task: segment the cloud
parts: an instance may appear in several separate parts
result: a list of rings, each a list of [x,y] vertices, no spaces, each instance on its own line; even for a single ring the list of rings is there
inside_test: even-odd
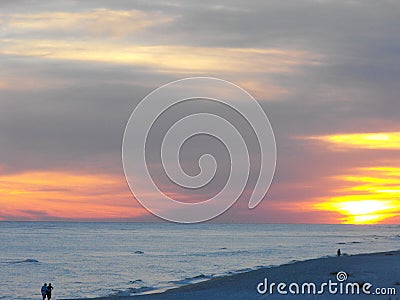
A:
[[[9,39],[0,41],[5,45],[0,53],[4,55],[22,56],[79,61],[88,61],[152,67],[155,71],[172,72],[198,73],[209,72],[237,72],[265,73],[281,73],[292,72],[304,65],[320,64],[321,56],[304,51],[281,49],[226,48],[208,48],[181,46],[166,46],[162,45],[152,46],[142,46],[92,41],[30,40],[13,40]]]
[[[360,149],[369,149],[392,150],[400,150],[400,132],[376,132],[374,133],[360,133],[344,134],[340,134],[321,136],[316,136],[304,137],[304,139],[321,141],[329,144],[332,148],[337,150]]]
[[[93,36],[101,38],[122,38],[144,30],[150,27],[154,27],[161,26],[173,21],[173,18],[157,12],[150,13],[138,10],[110,10],[102,8],[99,8],[88,11],[68,12],[59,11],[57,12],[45,12],[17,14],[1,14],[3,35],[8,36],[35,37],[48,35],[58,39],[60,34],[64,37]]]
[[[17,77],[13,77],[5,75],[2,79],[0,76],[0,90],[6,91],[37,90],[43,90],[51,88],[58,88],[66,87],[70,84],[64,80],[59,79],[55,78],[38,78],[30,77],[26,76],[26,77],[21,76]]]

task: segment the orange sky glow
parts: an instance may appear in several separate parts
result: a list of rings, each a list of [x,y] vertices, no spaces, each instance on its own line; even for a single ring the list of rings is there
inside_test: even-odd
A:
[[[63,172],[44,171],[42,172],[29,172],[4,176],[0,176],[0,201],[1,213],[6,216],[12,216],[16,219],[40,220],[44,217],[49,216],[53,218],[66,219],[96,219],[131,218],[143,215],[147,212],[132,200],[132,196],[127,188],[123,177],[102,174],[98,175]]]

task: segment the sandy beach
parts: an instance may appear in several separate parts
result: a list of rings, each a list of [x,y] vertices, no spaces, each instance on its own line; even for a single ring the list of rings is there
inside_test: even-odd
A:
[[[206,281],[177,288],[158,293],[127,297],[108,297],[92,298],[98,300],[125,299],[231,299],[339,299],[388,299],[393,300],[400,299],[400,251],[387,252],[346,256],[321,258],[295,262],[275,267],[263,268],[256,270],[224,277],[217,278]],[[356,283],[360,289],[357,295]],[[313,293],[312,283],[316,287]]]

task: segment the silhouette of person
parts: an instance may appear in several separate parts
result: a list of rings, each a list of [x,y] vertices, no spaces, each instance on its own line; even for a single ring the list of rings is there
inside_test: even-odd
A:
[[[48,286],[47,285],[46,295],[48,299],[49,300],[51,299],[53,287],[50,282]]]
[[[47,289],[47,283],[44,283],[42,287],[41,288],[41,292],[43,299],[44,300],[46,299]]]
[[[341,250],[339,248],[337,251],[337,256],[341,256]]]

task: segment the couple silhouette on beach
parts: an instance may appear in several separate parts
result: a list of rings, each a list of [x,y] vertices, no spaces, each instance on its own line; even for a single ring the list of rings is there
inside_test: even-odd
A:
[[[45,282],[41,289],[41,293],[43,298],[43,300],[45,300],[47,296],[47,299],[50,300],[52,296],[52,294],[53,287],[50,282],[48,286]]]

